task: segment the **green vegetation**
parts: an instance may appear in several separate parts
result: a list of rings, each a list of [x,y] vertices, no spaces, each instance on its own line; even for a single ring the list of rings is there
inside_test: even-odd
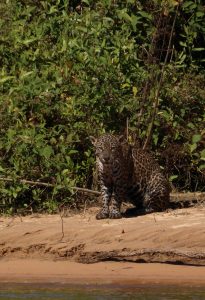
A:
[[[92,188],[94,159],[89,135],[96,135],[106,131],[125,132],[128,123],[130,136],[136,138],[141,145],[148,146],[154,150],[170,179],[178,190],[203,190],[205,178],[205,76],[205,8],[202,0],[183,1],[167,0],[122,1],[106,0],[99,1],[37,0],[2,0],[0,4],[0,119],[0,179],[4,178],[0,183],[0,212],[14,212],[20,208],[39,210],[55,211],[59,204],[66,205],[80,197],[72,190],[73,186]],[[51,183],[54,187],[29,185],[20,179]],[[9,177],[13,182],[4,179]]]

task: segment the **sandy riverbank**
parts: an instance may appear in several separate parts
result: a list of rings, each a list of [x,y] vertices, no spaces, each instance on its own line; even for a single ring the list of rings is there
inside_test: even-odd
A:
[[[32,215],[24,217],[6,218],[0,217],[0,282],[61,282],[81,284],[91,283],[96,284],[154,284],[205,285],[205,207],[194,208],[180,209],[172,211],[116,220],[96,220],[95,215],[97,208],[93,208],[81,214],[74,215],[61,219],[59,215]]]

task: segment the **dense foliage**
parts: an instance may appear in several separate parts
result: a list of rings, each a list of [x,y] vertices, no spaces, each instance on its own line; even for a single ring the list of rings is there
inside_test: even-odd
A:
[[[14,212],[21,207],[54,211],[60,203],[70,203],[76,196],[72,189],[73,186],[92,187],[94,158],[88,135],[97,135],[105,131],[124,132],[128,130],[130,140],[137,138],[137,142],[150,147],[155,151],[166,172],[177,189],[182,190],[203,190],[205,178],[205,83],[204,79],[205,53],[205,8],[202,0],[183,1],[167,0],[122,1],[106,0],[99,1],[37,0],[2,0],[0,4],[0,119],[0,211]],[[50,183],[54,186],[31,186],[19,179]]]

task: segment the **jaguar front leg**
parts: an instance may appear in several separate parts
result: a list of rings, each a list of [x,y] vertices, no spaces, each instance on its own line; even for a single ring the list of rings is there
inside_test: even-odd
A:
[[[112,204],[110,209],[109,218],[112,219],[117,219],[122,218],[122,216],[120,210],[122,202],[124,199],[123,195],[122,195],[120,190],[119,188],[115,188],[114,193],[112,200]]]
[[[97,213],[96,218],[96,219],[100,220],[98,219],[104,219],[109,218],[109,206],[112,195],[112,187],[108,187],[104,185],[102,185],[101,188],[101,192],[103,203],[103,205],[99,212]]]

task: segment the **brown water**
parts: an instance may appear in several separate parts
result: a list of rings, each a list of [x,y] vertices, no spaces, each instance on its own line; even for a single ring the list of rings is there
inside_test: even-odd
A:
[[[26,284],[22,285],[12,285],[6,284],[1,284],[0,291],[0,300],[19,300],[28,299],[32,300],[36,299],[41,300],[66,300],[70,299],[75,300],[87,300],[91,299],[102,300],[119,300],[123,299],[150,300],[205,300],[205,287],[191,288],[181,288],[173,286],[165,287],[146,286],[140,287],[125,287],[120,289],[116,286],[105,286],[100,288],[89,285],[79,287],[75,287],[51,284],[47,285],[34,285],[30,286]]]

